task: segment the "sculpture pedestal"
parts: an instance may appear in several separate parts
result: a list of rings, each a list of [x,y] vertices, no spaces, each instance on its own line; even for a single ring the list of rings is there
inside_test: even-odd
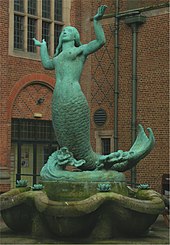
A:
[[[42,181],[44,188],[43,190],[35,191],[28,187],[14,189],[0,196],[1,208],[2,217],[7,225],[13,230],[19,232],[26,232],[39,236],[54,236],[61,239],[85,239],[89,240],[110,239],[115,237],[130,236],[140,236],[146,233],[151,225],[154,223],[157,217],[164,210],[164,204],[159,193],[152,190],[130,189],[126,184],[124,174],[111,171],[82,172],[76,173],[63,171],[61,179],[59,178],[55,181]]]
[[[124,174],[113,171],[93,171],[73,172],[63,171],[59,171],[55,181],[44,180],[41,182],[44,186],[44,189],[47,195],[50,200],[61,201],[74,201],[83,200],[101,191],[110,191],[124,195],[128,196],[128,189],[125,180]],[[110,189],[104,188],[107,183],[110,187]],[[103,185],[103,190],[102,188]]]

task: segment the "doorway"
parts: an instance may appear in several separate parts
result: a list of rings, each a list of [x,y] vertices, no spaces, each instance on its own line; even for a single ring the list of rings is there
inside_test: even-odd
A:
[[[41,120],[19,119],[12,119],[12,136],[11,159],[11,188],[15,187],[17,180],[23,179],[28,181],[28,185],[31,186],[39,182],[40,178],[40,173],[41,169],[48,159],[52,152],[56,151],[59,147],[58,143],[57,143],[51,121]]]

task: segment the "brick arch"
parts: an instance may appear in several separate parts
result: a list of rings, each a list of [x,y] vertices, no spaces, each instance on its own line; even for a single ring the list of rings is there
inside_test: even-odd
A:
[[[40,82],[52,90],[54,89],[55,83],[55,79],[45,74],[40,74],[32,73],[34,74],[30,74],[23,77],[16,83],[12,89],[8,99],[7,108],[7,117],[8,121],[11,120],[12,110],[13,105],[17,97],[17,96],[23,88],[27,86],[35,83]]]

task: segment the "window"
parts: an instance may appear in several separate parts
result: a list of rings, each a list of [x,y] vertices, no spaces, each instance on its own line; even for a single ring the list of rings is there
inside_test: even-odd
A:
[[[37,1],[35,0],[28,0],[28,14],[35,15],[37,15]]]
[[[50,39],[50,23],[46,22],[47,21],[42,21],[42,39],[45,39],[47,44],[48,50],[50,47],[49,48]]]
[[[12,141],[37,141],[50,142],[48,141],[54,142],[56,141],[55,136],[55,135],[51,121],[42,120],[22,119],[12,119]]]
[[[17,49],[23,50],[24,48],[24,17],[22,16],[14,15],[14,48]]]
[[[14,10],[20,12],[24,12],[24,1],[22,0],[14,0]]]
[[[27,37],[27,51],[30,52],[36,52],[36,48],[34,44],[33,39],[36,35],[36,20],[31,18],[28,18],[28,22]]]
[[[49,18],[50,19],[51,12],[50,9],[51,5],[50,7],[50,1],[52,0],[42,0],[42,17],[45,18]]]
[[[101,138],[102,148],[102,155],[106,155],[110,154],[111,150],[111,139],[109,138]]]
[[[22,119],[12,118],[12,132],[11,136],[12,140],[11,155],[11,172],[13,176],[11,180],[12,182],[12,186],[15,187],[16,180],[20,180],[22,178],[28,181],[29,185],[37,183],[39,181],[39,177],[40,171],[45,163],[47,162],[48,158],[51,154],[53,152],[60,148],[56,140],[55,135],[52,124],[52,121],[42,120]]]
[[[96,152],[103,155],[107,155],[114,151],[114,134],[112,130],[97,130],[96,132],[95,130],[96,146]]]
[[[58,21],[62,21],[62,0],[55,0],[55,20]]]
[[[55,51],[58,44],[59,38],[59,36],[62,30],[62,27],[56,24],[55,23],[54,32],[54,38],[55,36],[54,43],[54,49]]]
[[[9,35],[9,39],[14,41],[10,41],[9,48],[10,54],[25,56],[33,58],[37,58],[40,56],[36,54],[38,49],[34,46],[33,37],[39,40],[45,39],[46,40],[49,53],[52,56],[55,52],[56,47],[58,43],[58,39],[64,24],[70,24],[63,20],[63,11],[68,17],[68,11],[70,11],[70,6],[71,0],[15,0],[10,2],[10,18]]]

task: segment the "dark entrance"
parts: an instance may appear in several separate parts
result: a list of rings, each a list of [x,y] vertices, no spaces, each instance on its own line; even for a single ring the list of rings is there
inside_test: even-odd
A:
[[[54,132],[51,121],[41,120],[19,119],[12,119],[12,139],[11,162],[11,169],[13,176],[12,184],[15,185],[16,181],[22,179],[27,179],[29,186],[39,182],[39,174],[41,169],[46,162],[50,154],[59,148],[59,146],[56,140]]]

